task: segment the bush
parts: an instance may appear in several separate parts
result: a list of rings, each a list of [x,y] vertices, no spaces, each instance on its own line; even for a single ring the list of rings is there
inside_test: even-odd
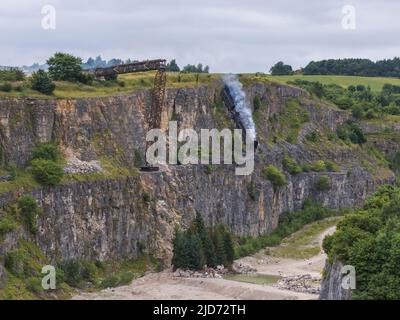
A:
[[[28,290],[32,292],[37,294],[42,293],[44,289],[43,290],[41,279],[37,277],[31,277],[26,280],[26,286]]]
[[[310,164],[306,163],[303,163],[301,166],[302,171],[305,172],[309,172],[311,171],[311,167]]]
[[[151,197],[149,193],[145,192],[144,192],[142,196],[143,202],[148,203],[151,201]]]
[[[72,286],[78,286],[81,282],[83,279],[82,272],[82,268],[80,262],[77,260],[69,260],[61,263],[60,267],[64,274],[64,278],[67,284],[71,285]]]
[[[134,152],[134,166],[137,168],[139,168],[145,165],[145,162],[139,150],[135,149]]]
[[[0,87],[0,91],[9,92],[12,90],[12,86],[11,83],[7,82],[5,82],[1,84]]]
[[[287,156],[285,156],[282,162],[283,168],[289,172],[291,174],[297,174],[302,172],[302,168],[298,165],[296,161],[292,159]]]
[[[7,216],[4,216],[0,217],[0,237],[1,237],[10,232],[16,229],[16,225],[15,222],[8,217]]]
[[[251,181],[251,182],[247,187],[248,194],[250,198],[254,201],[257,199],[258,195],[258,194],[255,182],[253,181]]]
[[[32,172],[34,176],[41,184],[46,185],[54,185],[58,184],[61,180],[63,176],[64,172],[63,171],[63,167],[59,164],[53,161],[44,159],[35,159],[31,162],[32,168]]]
[[[317,160],[319,161],[315,161],[311,166],[311,170],[317,172],[321,172],[326,170],[326,166],[324,161],[322,160]]]
[[[129,285],[132,281],[134,278],[134,274],[131,272],[125,272],[120,275],[118,285]]]
[[[11,181],[15,181],[16,180],[18,175],[17,166],[13,163],[12,163],[8,166],[7,170],[8,169],[10,175],[10,179]]]
[[[305,139],[311,142],[317,142],[319,138],[319,134],[318,131],[314,130],[315,131],[309,132],[309,133],[305,135]]]
[[[55,88],[55,84],[52,81],[48,73],[42,70],[38,70],[38,71],[33,73],[32,75],[31,82],[31,88],[44,94],[48,95],[52,94]]]
[[[19,69],[15,68],[12,68],[8,70],[0,70],[0,81],[22,81],[25,79],[25,75],[23,71]]]
[[[400,170],[400,151],[398,151],[391,157],[390,162],[390,167],[394,170]]]
[[[34,147],[33,152],[32,158],[35,159],[42,159],[54,161],[57,161],[61,158],[60,153],[57,146],[51,143],[43,143]]]
[[[261,101],[259,97],[260,96],[255,96],[253,101],[254,111],[258,111],[261,107]]]
[[[101,281],[100,287],[105,289],[106,288],[110,288],[117,287],[119,284],[119,277],[115,275],[112,275],[107,277]]]
[[[22,250],[13,250],[6,253],[4,264],[7,270],[16,276],[23,276],[24,274],[24,254]]]
[[[352,114],[354,117],[359,119],[363,117],[364,112],[363,108],[359,105],[354,105],[352,108]]]
[[[63,277],[66,283],[72,286],[78,287],[81,286],[82,282],[86,281],[94,283],[96,281],[97,273],[97,268],[94,262],[90,261],[84,261],[77,259],[73,259],[69,260],[63,261],[60,264],[60,268],[63,274]]]
[[[328,160],[324,163],[326,164],[326,169],[331,172],[335,172],[339,171],[339,168],[337,164],[332,161]]]
[[[357,123],[351,121],[347,121],[342,125],[337,128],[337,134],[340,139],[344,141],[348,140],[355,144],[362,144],[366,142],[367,141],[364,135],[362,130]]]
[[[325,191],[331,189],[331,182],[328,176],[322,176],[316,181],[315,186],[316,190],[323,191]]]
[[[24,223],[28,229],[32,234],[36,234],[37,230],[36,221],[37,217],[39,216],[41,212],[34,197],[30,195],[25,195],[21,197],[20,197],[17,203],[18,203],[18,207],[20,210]]]
[[[269,165],[264,169],[262,173],[263,177],[269,180],[272,184],[274,188],[278,188],[287,185],[287,180],[285,175],[277,168],[272,165]]]

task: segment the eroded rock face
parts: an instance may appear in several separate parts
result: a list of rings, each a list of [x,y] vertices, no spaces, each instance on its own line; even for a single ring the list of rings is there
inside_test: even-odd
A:
[[[344,265],[339,261],[335,259],[331,265],[327,260],[325,267],[325,273],[326,275],[321,284],[320,299],[325,300],[351,300],[351,290],[345,289],[342,286],[342,276],[341,271]]]
[[[299,106],[309,112],[309,122],[304,125],[321,130],[333,130],[349,117],[347,113],[313,100],[300,89],[274,84],[256,84],[246,88],[250,102],[257,94],[263,102],[262,119],[258,126],[260,145],[256,155],[254,173],[248,176],[236,176],[234,165],[217,165],[211,171],[202,165],[171,165],[156,173],[142,173],[137,176],[101,179],[92,181],[74,182],[63,185],[28,190],[20,189],[0,195],[0,205],[5,206],[27,191],[35,196],[44,212],[38,221],[39,231],[35,240],[50,258],[116,259],[124,257],[135,257],[145,250],[169,261],[172,253],[171,244],[176,226],[187,227],[198,211],[208,224],[227,223],[237,235],[258,235],[270,232],[276,227],[281,213],[300,209],[306,198],[310,197],[332,208],[344,208],[362,204],[367,195],[374,191],[379,184],[394,182],[394,174],[373,175],[363,168],[357,155],[348,147],[329,149],[323,155],[342,165],[340,172],[307,172],[288,176],[288,185],[275,191],[270,182],[262,178],[262,169],[271,163],[282,169],[282,160],[286,153],[300,162],[321,160],[321,152],[310,149],[304,139],[306,127],[300,130],[298,142],[293,144],[278,140],[273,146],[267,142],[274,129],[268,119],[279,116],[287,99],[299,99]],[[127,96],[64,100],[0,99],[0,139],[5,159],[23,166],[29,162],[34,143],[56,140],[63,149],[71,150],[79,161],[96,161],[101,157],[111,157],[121,164],[132,168],[137,152],[145,154],[145,134],[149,128],[146,120],[151,110],[151,93],[147,90],[139,90]],[[226,111],[217,108],[220,97],[221,83],[217,82],[212,85],[183,89],[169,89],[162,117],[162,128],[166,128],[169,120],[177,120],[179,128],[210,129],[233,124]],[[330,177],[331,189],[322,192],[315,189],[315,183],[322,175]],[[13,247],[12,242],[8,242],[7,250]],[[0,252],[5,250],[0,244]]]
[[[7,275],[1,262],[0,265],[0,289],[4,288],[7,282]]]

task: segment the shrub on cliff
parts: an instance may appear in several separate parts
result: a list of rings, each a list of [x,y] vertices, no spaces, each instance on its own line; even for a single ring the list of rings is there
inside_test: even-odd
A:
[[[328,160],[324,163],[326,164],[326,169],[331,172],[335,172],[339,171],[339,168],[337,164],[332,161]]]
[[[366,142],[367,141],[361,128],[358,124],[352,121],[347,121],[342,125],[337,128],[337,134],[340,139],[344,141],[349,141],[354,144],[362,144]]]
[[[63,175],[63,167],[59,164],[53,161],[44,159],[34,159],[31,163],[32,168],[32,172],[35,178],[41,183],[45,185],[54,185],[58,184],[61,180]]]
[[[12,90],[12,86],[10,82],[3,82],[5,83],[1,83],[0,86],[0,91],[6,92],[10,92]]]
[[[302,172],[302,168],[299,166],[295,160],[290,158],[287,156],[285,156],[282,162],[282,164],[285,170],[286,170],[291,174],[297,174]]]
[[[322,160],[317,160],[319,161],[315,161],[311,166],[311,170],[317,172],[321,172],[326,170],[326,165],[324,161]]]
[[[10,218],[6,216],[2,215],[4,216],[0,216],[0,238],[6,234],[16,229],[16,225],[14,221]]]
[[[37,230],[36,221],[37,217],[40,215],[41,211],[36,202],[36,201],[34,197],[30,195],[23,195],[18,201],[18,207],[20,210],[21,215],[25,225],[32,234],[36,234]]]
[[[278,188],[287,185],[287,181],[286,177],[279,169],[272,165],[269,165],[264,169],[262,173],[263,177],[269,180],[272,184],[274,188]]]
[[[55,84],[52,81],[48,73],[42,70],[38,70],[38,71],[33,73],[32,75],[31,82],[31,88],[44,94],[48,95],[52,94],[55,88]]]
[[[325,191],[330,189],[331,187],[331,182],[328,176],[322,176],[316,181],[315,185],[315,189],[319,191]]]
[[[58,161],[61,157],[60,153],[57,146],[55,144],[49,143],[43,143],[36,145],[33,149],[32,154],[32,158],[35,159],[42,159],[54,161]]]

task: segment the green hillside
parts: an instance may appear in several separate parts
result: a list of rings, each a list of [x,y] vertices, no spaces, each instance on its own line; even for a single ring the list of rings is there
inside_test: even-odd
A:
[[[350,85],[361,85],[370,86],[372,91],[376,92],[380,92],[384,84],[400,85],[400,79],[396,78],[372,77],[345,76],[335,76],[313,75],[306,75],[280,76],[276,76],[266,75],[268,76],[263,76],[269,80],[286,83],[298,79],[310,81],[317,81],[323,84],[336,84],[347,88]]]

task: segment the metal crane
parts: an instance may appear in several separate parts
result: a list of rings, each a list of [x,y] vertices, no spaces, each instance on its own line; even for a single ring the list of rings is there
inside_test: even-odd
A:
[[[93,70],[85,70],[85,72],[94,74],[97,79],[112,80],[117,79],[118,75],[121,74],[150,71],[155,69],[156,71],[154,82],[151,113],[150,111],[147,115],[147,121],[149,125],[149,128],[154,129],[160,128],[161,122],[161,117],[165,96],[167,76],[166,75],[166,60],[162,59],[158,59],[156,60],[148,60],[139,62],[135,62],[127,64],[122,64],[110,67],[102,68],[97,68]],[[141,168],[141,171],[158,171],[158,167],[152,167],[147,165]]]

